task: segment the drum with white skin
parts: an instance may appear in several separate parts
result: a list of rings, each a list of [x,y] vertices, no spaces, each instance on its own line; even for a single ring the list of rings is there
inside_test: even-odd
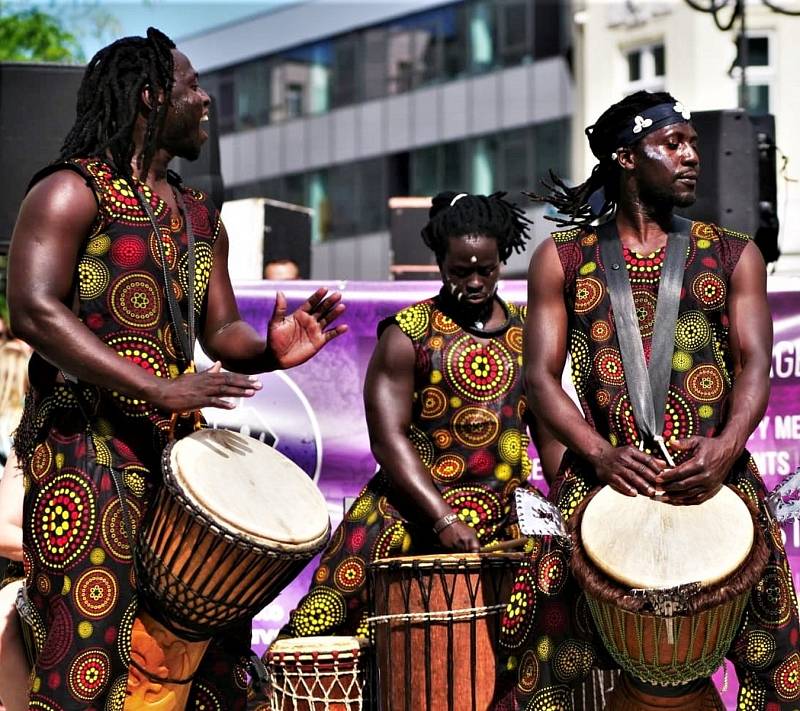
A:
[[[585,591],[593,618],[608,651],[618,664],[634,678],[654,687],[681,686],[709,676],[720,666],[738,628],[752,588],[766,564],[768,552],[760,527],[755,524],[756,513],[732,489],[725,487],[705,503],[693,506],[672,506],[643,496],[627,497],[606,486],[589,498],[568,523],[573,537],[572,571]]]

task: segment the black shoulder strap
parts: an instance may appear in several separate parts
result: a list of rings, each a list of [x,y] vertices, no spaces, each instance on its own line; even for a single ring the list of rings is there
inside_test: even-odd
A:
[[[627,388],[637,425],[643,436],[656,443],[662,443],[663,419],[672,366],[674,339],[691,225],[691,220],[674,216],[667,243],[665,260],[662,266],[649,367],[646,365],[639,326],[621,244],[613,218],[598,228],[601,255],[605,270],[607,284],[613,310]]]

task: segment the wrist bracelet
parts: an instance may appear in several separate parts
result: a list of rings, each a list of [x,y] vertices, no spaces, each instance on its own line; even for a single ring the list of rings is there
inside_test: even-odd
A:
[[[443,516],[434,523],[433,530],[434,534],[438,535],[446,528],[451,525],[460,520],[456,513],[450,513]]]

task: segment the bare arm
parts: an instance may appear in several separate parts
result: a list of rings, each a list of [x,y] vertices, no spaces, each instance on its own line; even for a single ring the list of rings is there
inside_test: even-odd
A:
[[[744,249],[731,277],[728,302],[730,324],[729,335],[735,379],[727,404],[728,412],[722,431],[714,438],[695,436],[679,442],[673,446],[680,451],[691,452],[691,458],[674,469],[666,472],[659,477],[674,503],[699,503],[714,494],[722,484],[731,467],[742,453],[748,438],[764,415],[769,397],[769,376],[773,338],[772,321],[766,294],[766,268],[760,252],[754,243],[750,242]]]
[[[180,377],[171,381],[159,378],[124,358],[108,347],[74,314],[71,308],[79,250],[97,215],[97,203],[80,175],[64,169],[46,177],[34,187],[23,201],[13,235],[9,257],[8,300],[13,331],[51,363],[81,380],[132,395],[171,411],[192,410],[205,406],[230,407],[220,398],[253,395],[253,385],[246,377],[212,373]]]
[[[544,477],[548,485],[552,484],[558,472],[566,448],[547,428],[541,421],[528,411],[528,427],[540,461]]]
[[[268,335],[266,341],[246,322],[241,319],[227,269],[229,241],[223,224],[214,246],[214,264],[209,283],[207,306],[199,333],[202,346],[212,359],[220,360],[226,368],[239,372],[256,373],[295,366],[312,357],[328,342],[348,329],[344,324],[328,329],[329,325],[343,313],[345,308],[338,292],[326,297],[327,289],[319,289],[294,313],[287,316],[286,300],[282,292],[278,293],[274,310],[268,326]]]
[[[393,487],[404,503],[418,512],[423,522],[431,525],[453,511],[441,496],[408,436],[412,415],[415,355],[413,344],[396,325],[391,325],[383,332],[371,359],[366,376],[364,394],[367,421],[372,451],[376,459],[391,480]],[[440,540],[446,547],[458,550],[477,550],[479,546],[475,533],[465,524],[458,522],[446,528],[440,533]]]
[[[634,495],[638,492],[649,495],[652,491],[654,479],[661,467],[654,458],[632,447],[614,448],[588,424],[574,403],[561,387],[561,375],[566,361],[568,318],[564,296],[564,274],[555,243],[547,239],[536,250],[531,261],[528,278],[528,316],[526,321],[524,350],[526,389],[530,408],[549,431],[569,449],[593,466],[599,479],[625,494]]]
[[[22,472],[18,465],[16,455],[12,452],[8,458],[0,482],[0,556],[16,561],[22,561],[22,515],[24,491]]]

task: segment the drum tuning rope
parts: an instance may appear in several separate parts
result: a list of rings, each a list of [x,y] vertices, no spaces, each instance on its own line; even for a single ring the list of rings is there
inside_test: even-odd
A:
[[[367,622],[370,626],[390,622],[421,622],[432,621],[436,622],[449,621],[459,621],[484,618],[506,609],[506,603],[472,608],[466,608],[443,611],[410,613],[402,613],[372,616],[367,618]]]

